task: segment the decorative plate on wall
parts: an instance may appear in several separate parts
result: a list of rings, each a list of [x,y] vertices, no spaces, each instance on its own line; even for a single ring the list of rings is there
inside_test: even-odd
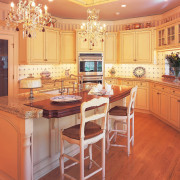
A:
[[[134,76],[141,78],[142,77],[145,75],[146,71],[144,67],[136,67],[133,71]]]

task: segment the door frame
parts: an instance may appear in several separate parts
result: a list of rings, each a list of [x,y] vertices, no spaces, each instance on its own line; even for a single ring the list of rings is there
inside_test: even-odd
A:
[[[18,60],[18,33],[17,33],[13,31],[1,31],[0,29],[0,39],[7,40],[8,40],[8,97],[12,97],[18,94]]]

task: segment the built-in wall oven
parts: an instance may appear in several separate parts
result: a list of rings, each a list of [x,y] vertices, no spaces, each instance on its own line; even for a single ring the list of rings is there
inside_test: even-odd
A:
[[[94,82],[98,83],[102,83],[103,81],[104,63],[103,58],[103,54],[101,53],[79,53],[79,66],[78,64],[79,75],[83,75],[83,83]]]

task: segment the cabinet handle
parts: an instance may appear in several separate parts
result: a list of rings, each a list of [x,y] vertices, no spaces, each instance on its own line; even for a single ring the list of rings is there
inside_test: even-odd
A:
[[[134,61],[137,61],[135,58]]]
[[[158,92],[157,94],[159,95],[161,93]]]
[[[47,61],[47,59],[44,59],[44,61]]]
[[[175,93],[174,89],[173,92],[174,93]]]

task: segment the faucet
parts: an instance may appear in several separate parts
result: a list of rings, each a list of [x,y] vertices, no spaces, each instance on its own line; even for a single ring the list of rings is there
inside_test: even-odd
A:
[[[71,73],[70,78],[72,78],[72,76],[79,78],[78,79],[79,90],[80,92],[83,88],[83,75],[76,75],[72,74]],[[75,85],[73,85],[73,93],[75,90]]]

